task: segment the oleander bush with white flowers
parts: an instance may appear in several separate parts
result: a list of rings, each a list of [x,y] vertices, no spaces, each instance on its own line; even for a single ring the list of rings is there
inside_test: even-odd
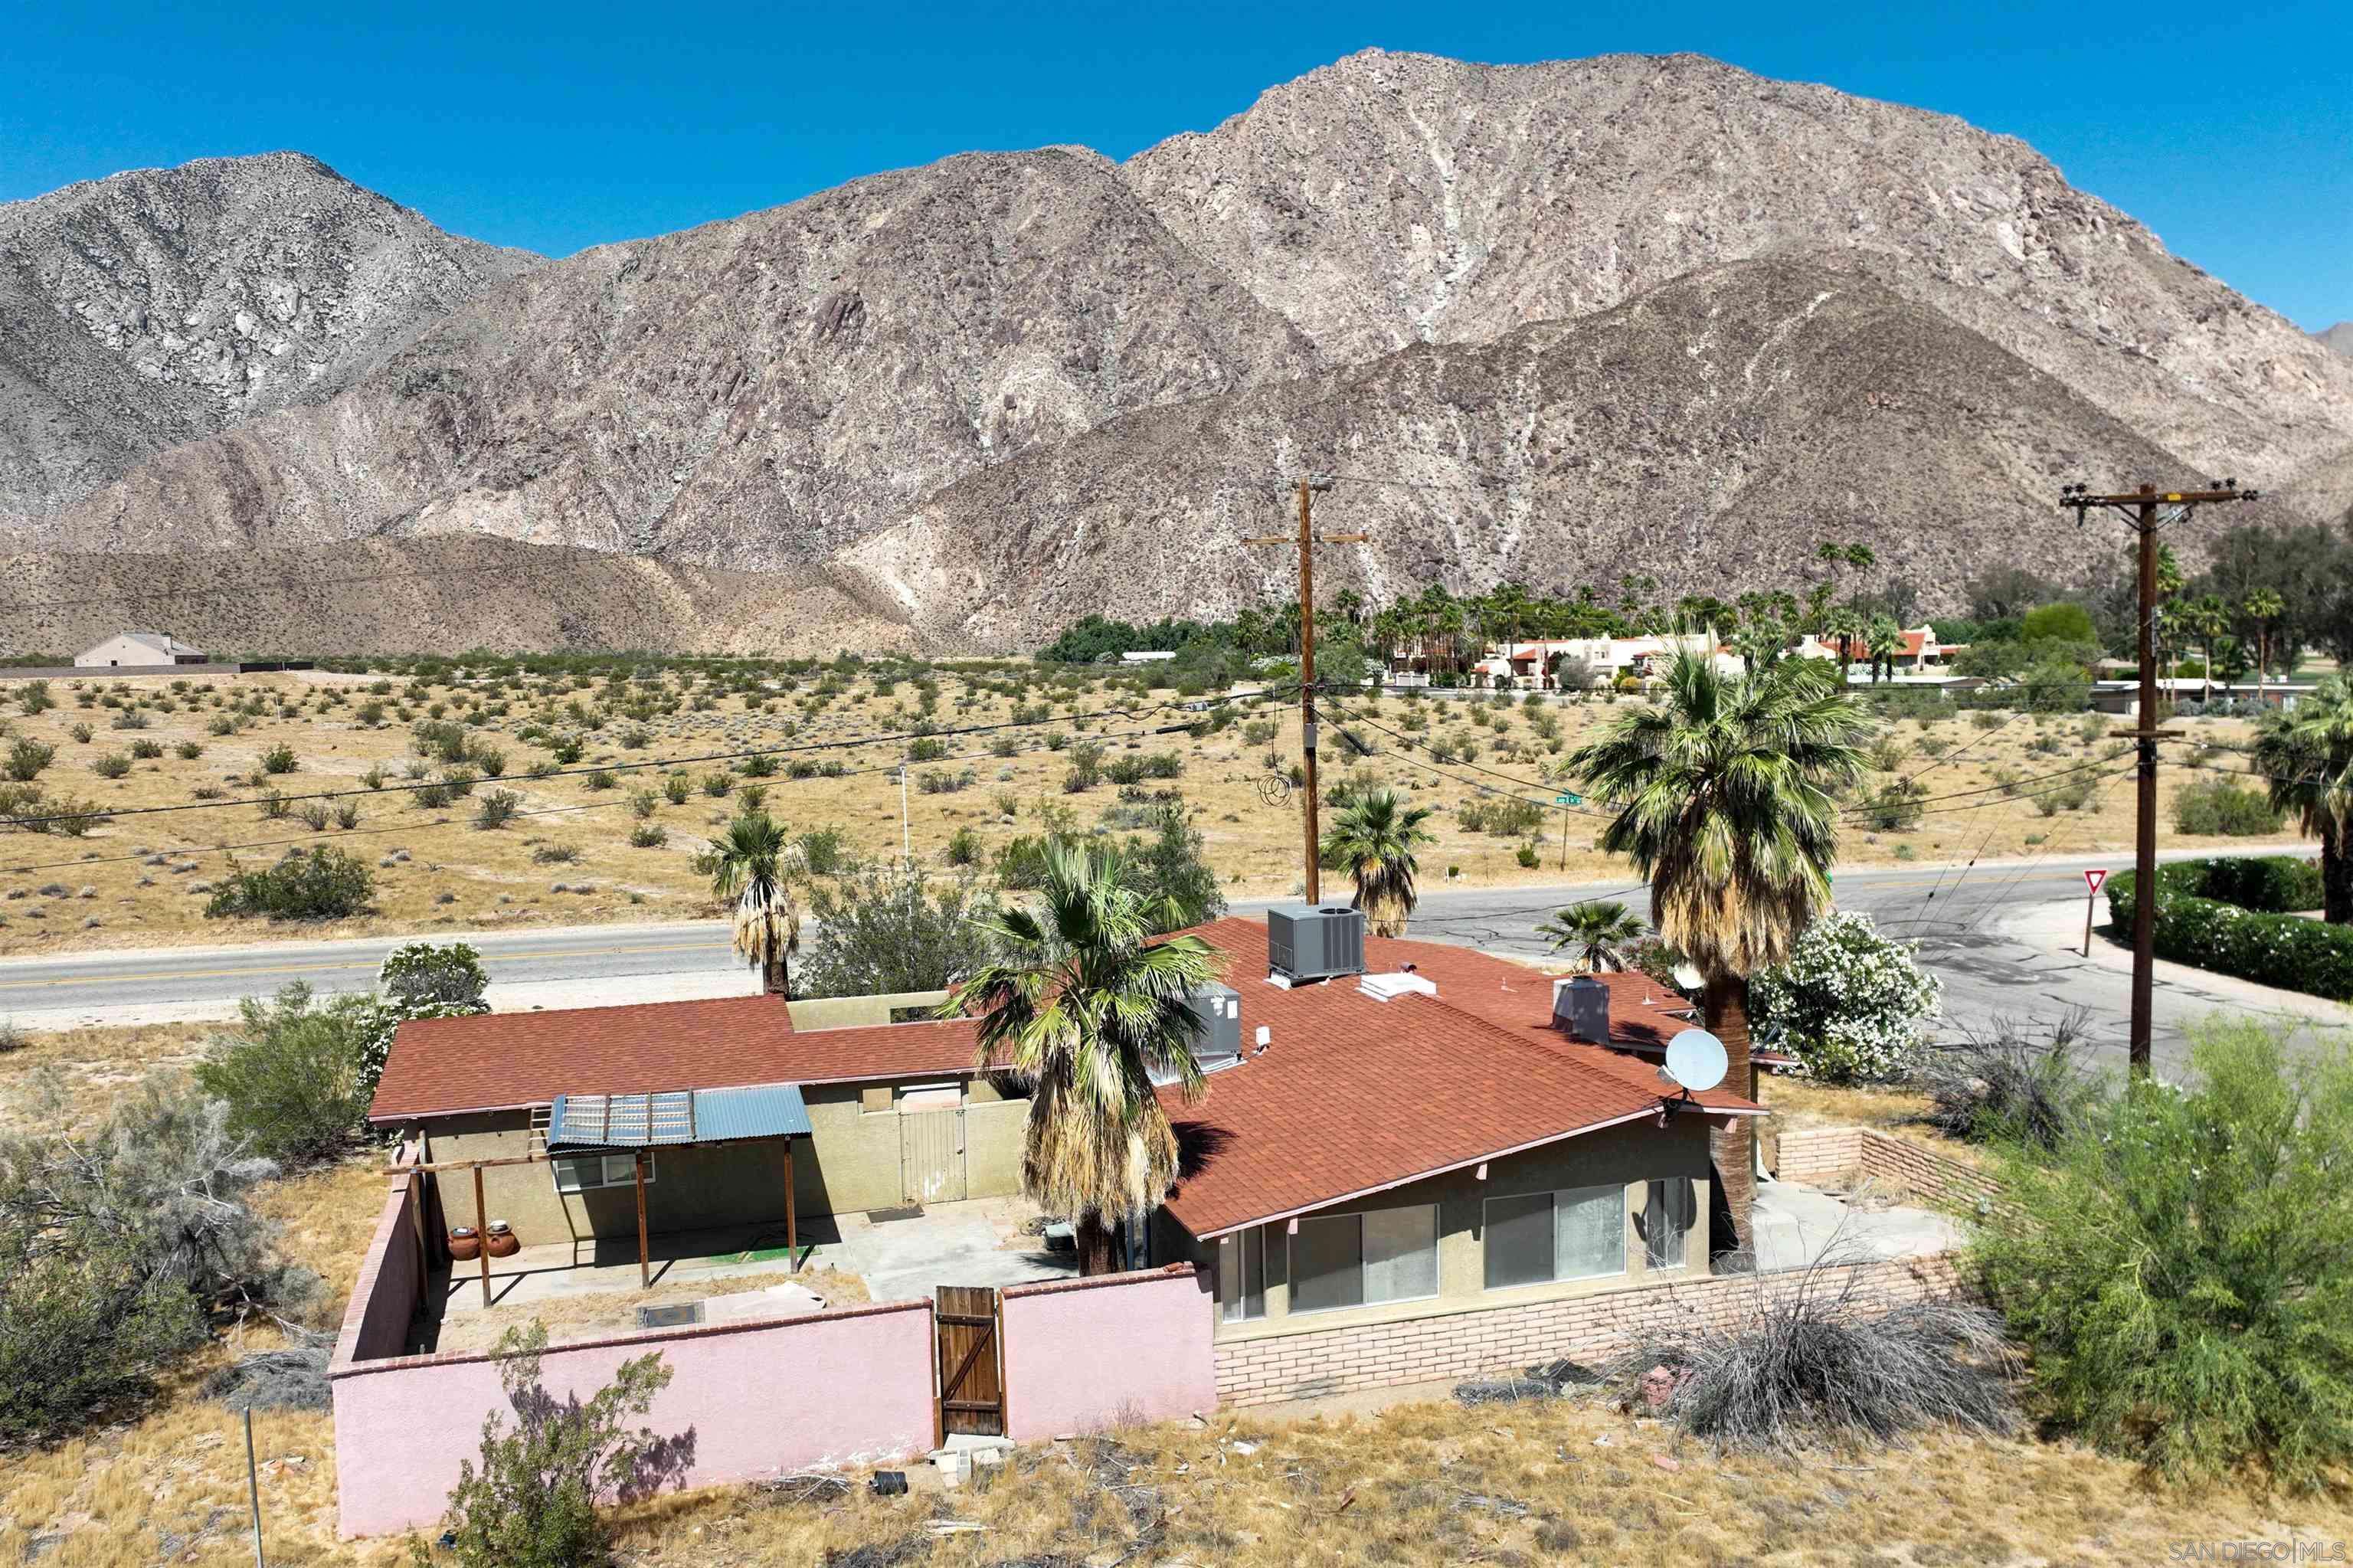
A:
[[[2175,863],[2158,868],[2155,948],[2157,956],[2267,985],[2342,1001],[2353,1001],[2353,929],[2274,911],[2314,908],[2322,901],[2318,869],[2308,863],[2284,857],[2232,857]],[[2126,871],[2108,879],[2107,893],[2112,919],[2117,930],[2130,930],[2137,903],[2134,874]]]
[[[1929,1021],[1937,1015],[1942,984],[1916,963],[1916,946],[1879,934],[1870,915],[1841,912],[1818,919],[1799,936],[1788,962],[1752,978],[1750,1009],[1758,1033],[1796,1055],[1805,1074],[1832,1084],[1881,1083],[1905,1078]]]

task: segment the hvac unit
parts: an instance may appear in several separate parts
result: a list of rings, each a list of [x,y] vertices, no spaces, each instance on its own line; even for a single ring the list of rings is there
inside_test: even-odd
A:
[[[1342,905],[1301,906],[1271,909],[1268,913],[1270,967],[1273,974],[1293,982],[1314,981],[1365,972],[1365,922],[1361,912]]]
[[[1235,1065],[1241,1060],[1240,1006],[1240,993],[1230,987],[1212,982],[1193,990],[1185,1001],[1192,1021],[1191,1051],[1198,1068],[1205,1074]],[[1177,1074],[1155,1065],[1149,1075],[1155,1085],[1177,1081]]]

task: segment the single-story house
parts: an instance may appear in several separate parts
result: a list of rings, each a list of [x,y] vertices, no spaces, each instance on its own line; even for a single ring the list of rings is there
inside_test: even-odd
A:
[[[1452,1317],[1709,1274],[1715,1197],[1709,1130],[1764,1111],[1730,1085],[1686,1097],[1662,1079],[1656,1063],[1672,1035],[1692,1025],[1688,1001],[1636,972],[1564,980],[1458,947],[1365,937],[1364,972],[1287,986],[1273,972],[1265,925],[1227,918],[1199,932],[1227,958],[1226,978],[1241,996],[1242,1049],[1237,1064],[1208,1075],[1204,1097],[1188,1103],[1173,1086],[1160,1090],[1185,1151],[1185,1172],[1152,1227],[1152,1262],[1191,1259],[1210,1266],[1217,1285],[1219,1343]]]
[[[88,648],[75,657],[75,666],[86,668],[130,667],[136,668],[185,664],[201,664],[208,662],[206,653],[164,631],[123,630]]]
[[[860,999],[868,1008],[760,996],[409,1021],[397,1029],[369,1117],[375,1128],[418,1140],[429,1162],[505,1161],[480,1169],[487,1217],[507,1222],[522,1245],[634,1239],[638,1233],[636,1150],[645,1150],[648,1231],[657,1234],[786,1223],[786,1218],[1015,1192],[1027,1100],[1018,1086],[976,1068],[976,1027],[968,1021],[885,1022],[897,998]],[[453,1221],[472,1223],[470,1192],[451,1202]],[[790,1210],[786,1196],[786,1147],[792,1147]]]
[[[1560,978],[1458,947],[1364,936],[1361,916],[1331,906],[1281,914],[1344,923],[1340,965],[1301,973],[1297,948],[1271,941],[1268,922],[1231,916],[1196,930],[1221,956],[1222,980],[1196,1009],[1207,1094],[1189,1102],[1173,1083],[1158,1089],[1185,1150],[1181,1179],[1139,1236],[1147,1262],[1195,1261],[1215,1275],[1221,1338],[1254,1339],[1509,1308],[1706,1274],[1727,1219],[1711,1163],[1710,1131],[1764,1113],[1736,1083],[1685,1096],[1658,1070],[1669,1038],[1695,1022],[1688,999],[1637,972]],[[651,1234],[765,1224],[812,1215],[1016,1192],[1028,1099],[1019,1082],[979,1070],[972,1021],[886,1022],[898,998],[793,1003],[757,997],[412,1021],[397,1030],[370,1117],[375,1127],[417,1140],[429,1165],[474,1168],[488,1218],[506,1221],[523,1244],[636,1237],[640,1191]],[[450,1218],[472,1220],[462,1177]]]

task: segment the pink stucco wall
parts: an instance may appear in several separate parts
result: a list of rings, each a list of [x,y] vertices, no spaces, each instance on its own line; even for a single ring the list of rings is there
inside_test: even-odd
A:
[[[839,1310],[765,1323],[641,1332],[551,1347],[541,1362],[543,1385],[555,1397],[592,1395],[624,1361],[659,1350],[674,1374],[645,1421],[664,1438],[691,1434],[693,1450],[681,1484],[691,1487],[763,1477],[814,1465],[855,1463],[928,1449],[934,1437],[932,1329],[929,1303],[917,1301]],[[455,1353],[337,1365],[332,1370],[342,1531],[345,1537],[386,1533],[438,1520],[462,1460],[477,1457],[484,1415],[508,1410],[495,1361],[484,1353]]]
[[[417,1177],[393,1178],[343,1319],[334,1355],[338,1363],[396,1355],[406,1350],[408,1328],[422,1297],[424,1283],[411,1211],[418,1194],[411,1189],[422,1185]],[[395,1164],[415,1163],[415,1156],[404,1146]]]
[[[1099,1430],[1127,1417],[1159,1422],[1217,1407],[1213,1300],[1204,1277],[1187,1263],[1161,1269],[1008,1288],[1002,1292],[1008,1436],[1025,1441]]]

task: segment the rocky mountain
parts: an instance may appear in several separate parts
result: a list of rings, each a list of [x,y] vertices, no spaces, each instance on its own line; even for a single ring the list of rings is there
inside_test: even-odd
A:
[[[332,397],[434,323],[540,259],[458,238],[301,154],[283,153],[127,173],[0,207],[0,512],[41,512],[80,496],[157,453],[279,408]]]
[[[1381,592],[1438,577],[1468,590],[1514,574],[1548,585],[1642,571],[1689,586],[1774,581],[1823,531],[1861,531],[1935,594],[1983,559],[2077,560],[2048,503],[2060,481],[2228,473],[2267,486],[2321,471],[2353,444],[2353,364],[2177,258],[2133,219],[2075,190],[2031,148],[1942,116],[1755,77],[1696,57],[1607,58],[1507,69],[1370,51],[1272,90],[1234,120],[1113,164],[1081,148],[971,156],[868,178],[773,210],[521,270],[353,372],[344,388],[169,448],[63,504],[22,505],[0,528],[21,549],[312,552],[343,540],[485,535],[843,586],[862,597],[839,616],[886,614],[943,646],[1012,646],[1086,609],[1202,614],[1287,583],[1287,561],[1229,546],[1270,521],[1264,482],[1315,467],[1397,481],[1334,493],[1379,538],[1342,570]]]
[[[2342,355],[2353,356],[2353,321],[2338,323],[2314,334],[2316,341]]]

